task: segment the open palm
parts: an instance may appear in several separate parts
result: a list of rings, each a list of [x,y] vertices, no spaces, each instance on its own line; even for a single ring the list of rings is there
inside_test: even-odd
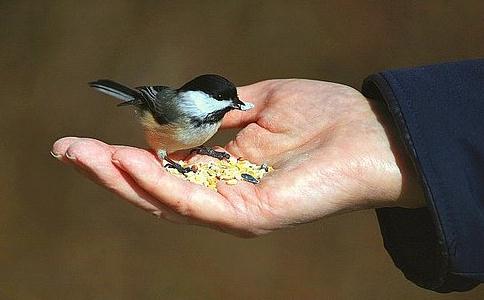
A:
[[[352,210],[397,205],[411,207],[419,206],[423,199],[408,160],[399,145],[395,143],[388,122],[378,108],[357,91],[344,85],[318,81],[293,79],[265,81],[238,89],[240,99],[255,103],[255,108],[247,112],[231,111],[224,119],[223,128],[242,128],[235,138],[223,148],[236,157],[240,156],[258,163],[267,162],[276,170],[265,176],[258,185],[240,181],[237,185],[218,184],[218,192],[177,178],[166,172],[152,152],[131,147],[109,145],[93,139],[69,137],[58,140],[53,147],[53,155],[65,162],[71,163],[92,179],[134,204],[156,215],[171,221],[208,226],[242,236],[253,236],[301,223],[309,222],[328,215]]]

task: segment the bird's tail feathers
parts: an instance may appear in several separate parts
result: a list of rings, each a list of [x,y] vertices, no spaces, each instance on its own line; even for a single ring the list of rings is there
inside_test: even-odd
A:
[[[124,101],[120,103],[119,102],[118,106],[131,105],[138,105],[142,103],[143,96],[139,91],[135,90],[111,80],[104,79],[90,82],[89,81],[89,86],[90,86],[97,90],[101,92],[119,99]]]

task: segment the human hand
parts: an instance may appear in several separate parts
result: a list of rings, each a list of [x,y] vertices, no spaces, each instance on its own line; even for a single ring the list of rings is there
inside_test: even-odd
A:
[[[218,184],[218,192],[177,178],[167,173],[152,152],[131,147],[109,145],[93,139],[68,137],[58,140],[51,151],[55,157],[78,168],[90,178],[130,202],[156,215],[171,221],[208,226],[226,232],[242,236],[254,236],[301,223],[310,222],[330,215],[349,211],[390,206],[419,207],[424,205],[424,197],[408,157],[395,136],[391,123],[382,112],[380,105],[369,101],[355,89],[339,84],[318,81],[292,79],[264,81],[237,89],[240,98],[255,104],[255,108],[246,112],[232,111],[226,115],[222,128],[243,128],[223,149],[237,157],[241,156],[253,162],[268,162],[275,170],[263,178],[258,185],[240,181],[237,185]]]

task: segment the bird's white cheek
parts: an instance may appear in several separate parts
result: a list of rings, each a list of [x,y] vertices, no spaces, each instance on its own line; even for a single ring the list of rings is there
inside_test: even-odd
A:
[[[231,101],[227,100],[215,100],[205,93],[198,91],[189,91],[184,93],[180,97],[180,106],[183,112],[190,116],[197,116],[203,117],[215,111],[221,110],[231,106]]]

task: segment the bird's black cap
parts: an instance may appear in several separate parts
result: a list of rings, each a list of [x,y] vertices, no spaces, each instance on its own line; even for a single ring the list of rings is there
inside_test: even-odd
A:
[[[237,91],[235,86],[232,82],[225,78],[219,75],[213,74],[208,74],[199,76],[188,82],[178,89],[179,92],[194,91],[201,91],[209,95],[213,98],[217,100],[238,100]]]

